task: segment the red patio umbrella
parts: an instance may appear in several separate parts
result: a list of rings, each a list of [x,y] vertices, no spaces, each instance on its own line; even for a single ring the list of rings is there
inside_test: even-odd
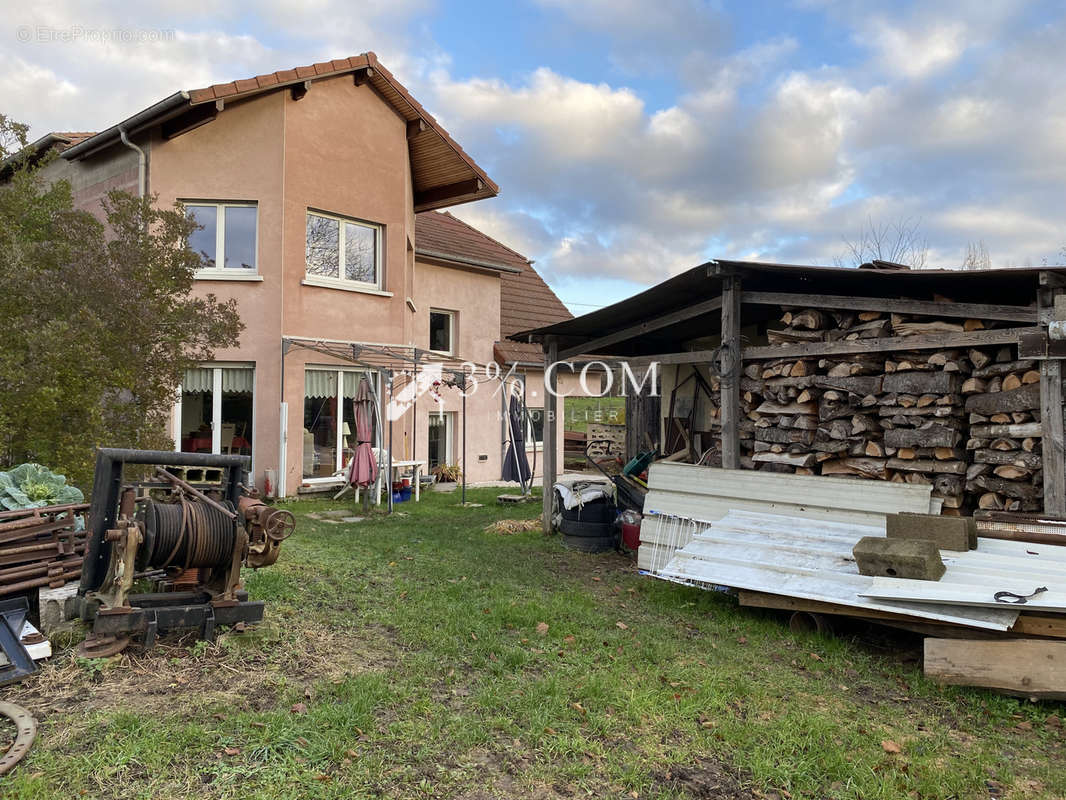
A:
[[[371,444],[373,438],[375,406],[373,391],[367,378],[362,376],[353,402],[355,421],[357,445],[354,456],[349,466],[348,481],[354,486],[367,487],[374,483],[378,474],[378,466]]]

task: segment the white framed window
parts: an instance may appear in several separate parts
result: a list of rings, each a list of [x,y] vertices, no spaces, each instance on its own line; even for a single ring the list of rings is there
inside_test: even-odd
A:
[[[202,265],[196,277],[224,276],[228,277],[257,276],[257,204],[253,202],[224,202],[184,200],[183,204],[187,216],[193,219],[201,227],[189,234],[189,247],[201,257]]]
[[[544,429],[544,408],[527,407],[526,427],[525,436],[525,443],[527,447],[543,445]]]
[[[382,226],[316,211],[308,210],[306,220],[306,278],[309,283],[376,290],[380,289],[381,277]]]
[[[254,364],[230,363],[206,363],[185,372],[178,388],[175,410],[175,451],[254,456],[253,446],[255,439],[255,373]]]
[[[304,414],[303,427],[302,476],[305,483],[336,481],[336,476],[346,468],[358,444],[355,414],[355,400],[360,382],[364,376],[368,377],[377,396],[377,376],[360,370],[308,366],[305,371]],[[377,447],[377,431],[371,430],[371,442]]]
[[[453,443],[455,427],[455,413],[434,411],[429,414],[429,421],[427,441],[427,453],[428,469],[432,470],[438,466],[444,466],[453,464]]]
[[[429,325],[429,350],[444,354],[454,354],[455,321],[456,317],[455,312],[431,309]]]

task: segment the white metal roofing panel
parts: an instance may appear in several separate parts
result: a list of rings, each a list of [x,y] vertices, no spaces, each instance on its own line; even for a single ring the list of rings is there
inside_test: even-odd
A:
[[[863,592],[863,596],[895,602],[902,601],[932,607],[948,605],[972,608],[1001,609],[1006,607],[1037,611],[1066,612],[1066,592],[1060,579],[1057,589],[1052,588],[1047,581],[1036,578],[1028,578],[1024,581],[1004,579],[972,584],[923,581],[875,577],[870,588]],[[1008,591],[1021,595],[1028,595],[1043,586],[1049,589],[1028,599],[1024,605],[1008,604],[994,600],[995,592]]]
[[[930,486],[844,479],[834,477],[804,476],[745,470],[732,470],[656,461],[649,470],[649,491],[644,504],[645,514],[664,514],[711,521],[720,519],[733,510],[759,511],[808,518],[834,520],[884,528],[884,515],[904,511],[928,513],[932,507]]]
[[[649,471],[649,488],[678,492],[712,495],[717,497],[752,500],[788,505],[861,510],[869,512],[894,513],[902,510],[923,512],[929,509],[931,486],[918,484],[905,484],[835,477],[807,476],[759,471],[725,469],[659,461],[653,464]]]
[[[1006,630],[1017,620],[1018,608],[966,608],[930,603],[878,600],[862,596],[872,587],[873,578],[859,575],[851,550],[861,536],[884,534],[876,527],[738,511],[733,511],[701,532],[657,572],[660,578],[696,585],[718,585],[790,596],[864,609],[882,611],[979,628]]]

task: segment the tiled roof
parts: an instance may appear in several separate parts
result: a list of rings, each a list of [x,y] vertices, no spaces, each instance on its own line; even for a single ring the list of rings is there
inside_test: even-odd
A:
[[[416,248],[447,254],[461,260],[469,259],[520,269],[517,273],[501,272],[501,340],[495,343],[497,359],[504,363],[543,363],[543,351],[540,345],[507,341],[509,335],[566,320],[573,316],[524,256],[446,212],[425,212],[416,217]]]
[[[427,212],[416,215],[416,249],[448,255],[460,260],[471,260],[475,262],[498,265],[515,269],[524,269],[529,262],[527,258],[447,212]]]
[[[411,165],[415,211],[424,211],[498,195],[499,188],[484,171],[379,61],[372,51],[357,56],[308,65],[174,94],[102,132],[70,143],[65,148],[64,158],[79,159],[118,144],[121,132],[134,136],[153,126],[188,113],[192,108],[221,101],[240,100],[259,94],[298,86],[308,81],[354,74],[356,83],[366,83],[407,122],[407,136]]]
[[[416,211],[498,195],[499,188],[437,121],[378,60],[375,53],[368,52],[361,55],[303,66],[189,91],[190,101],[193,105],[245,96],[309,80],[368,70],[368,80],[385,100],[410,123],[422,123],[422,130],[408,131],[412,147],[412,164],[416,188],[448,187],[466,180],[470,173],[448,162],[446,153],[451,153],[466,170],[472,171],[479,184],[460,198],[449,197],[447,203],[428,200],[420,204],[416,197]]]
[[[50,135],[61,141],[57,149],[62,151],[96,135],[96,132],[54,132]]]

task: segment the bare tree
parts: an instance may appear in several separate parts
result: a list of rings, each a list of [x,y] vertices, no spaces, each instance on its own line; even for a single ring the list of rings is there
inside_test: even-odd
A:
[[[992,265],[989,251],[983,241],[968,243],[966,253],[962,263],[962,269],[967,270],[973,270],[990,269]]]
[[[928,243],[920,231],[921,220],[903,219],[887,224],[875,224],[869,216],[856,239],[843,238],[846,249],[845,254],[835,260],[841,266],[859,266],[867,262],[882,261],[905,265],[913,269],[925,268],[928,247]]]

